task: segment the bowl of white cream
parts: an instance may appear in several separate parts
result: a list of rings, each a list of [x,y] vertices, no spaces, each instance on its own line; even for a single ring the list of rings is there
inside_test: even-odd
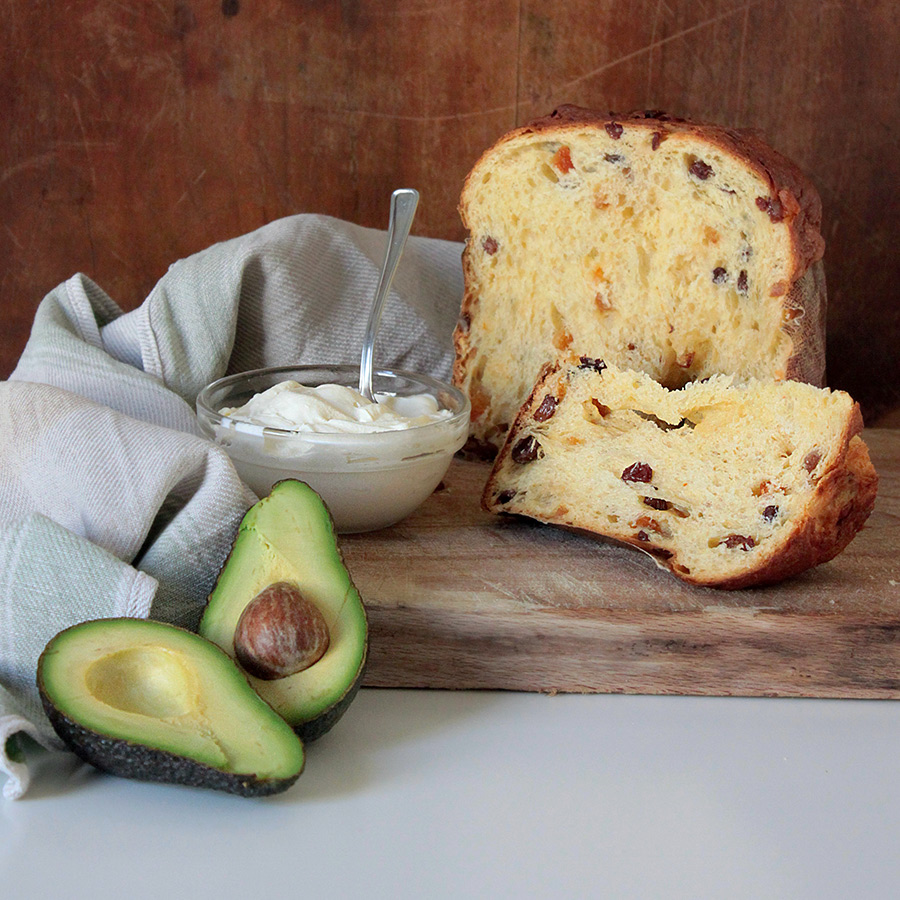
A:
[[[470,409],[468,398],[453,386],[430,377],[399,370],[380,370],[373,373],[374,404],[357,392],[359,369],[354,365],[267,368],[224,377],[207,386],[197,397],[197,415],[203,433],[226,450],[242,480],[259,496],[266,496],[275,482],[292,477],[308,483],[329,507],[337,531],[344,533],[370,531],[393,525],[413,512],[438,486],[455,454],[467,439]]]

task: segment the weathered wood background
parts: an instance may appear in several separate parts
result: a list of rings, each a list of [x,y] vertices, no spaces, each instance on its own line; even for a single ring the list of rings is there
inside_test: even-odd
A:
[[[900,103],[900,5],[894,0],[515,0],[187,0],[126,4],[97,0],[50,4],[0,0],[3,52],[0,58],[0,305],[0,377],[7,377],[24,345],[36,305],[47,291],[77,270],[88,273],[126,309],[135,307],[174,260],[290,213],[320,212],[384,228],[390,189],[412,185],[423,193],[414,231],[429,236],[462,238],[455,205],[463,177],[482,150],[508,129],[567,101],[614,111],[648,107],[758,129],[809,172],[824,198],[830,304],[829,379],[862,400],[870,422],[900,403]]]

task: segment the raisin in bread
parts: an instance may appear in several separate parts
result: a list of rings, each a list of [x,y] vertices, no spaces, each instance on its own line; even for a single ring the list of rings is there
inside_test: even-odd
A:
[[[473,407],[471,448],[492,456],[544,365],[566,349],[644,372],[671,388],[717,373],[824,383],[825,286],[822,267],[821,204],[815,189],[795,166],[751,134],[644,113],[616,118],[565,106],[548,117],[509,133],[484,153],[469,174],[461,196],[460,213],[469,235],[463,257],[465,294],[456,331],[454,381],[469,394]]]
[[[774,582],[828,560],[840,552],[864,524],[873,507],[878,479],[859,433],[862,426],[860,411],[849,395],[801,383],[747,380],[721,375],[671,391],[642,373],[605,366],[599,359],[569,359],[548,368],[519,413],[493,466],[481,503],[488,511],[514,513],[611,537],[642,548],[683,579],[700,584],[731,588]]]

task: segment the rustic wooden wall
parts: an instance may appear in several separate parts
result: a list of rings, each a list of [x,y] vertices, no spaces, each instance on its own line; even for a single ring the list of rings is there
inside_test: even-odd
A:
[[[125,308],[135,307],[172,261],[294,211],[316,211],[383,228],[390,189],[407,184],[423,192],[415,232],[461,239],[455,205],[462,179],[480,151],[506,130],[565,101],[614,110],[655,107],[677,114],[758,128],[810,173],[824,197],[830,298],[829,380],[861,398],[870,418],[900,403],[900,253],[900,4],[889,0],[620,0],[229,0],[121,4],[102,0],[49,4],[0,0],[2,134],[0,138],[0,296],[4,325],[0,338],[0,376],[7,377],[25,342],[35,307],[45,292],[77,270],[90,274]]]

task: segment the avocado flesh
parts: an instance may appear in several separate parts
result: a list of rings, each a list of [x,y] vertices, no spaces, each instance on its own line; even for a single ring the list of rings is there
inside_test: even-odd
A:
[[[314,603],[324,615],[330,636],[329,648],[318,662],[301,672],[271,681],[246,676],[255,689],[307,742],[329,731],[351,702],[361,682],[366,659],[368,634],[365,607],[343,563],[328,510],[318,495],[305,483],[287,479],[275,485],[270,494],[249,510],[241,523],[235,543],[210,596],[199,627],[200,633],[234,657],[234,636],[242,611],[268,585],[285,580],[296,585],[305,598]]]
[[[211,642],[174,626],[142,619],[104,619],[83,623],[63,631],[49,642],[38,663],[38,685],[46,712],[59,736],[82,758],[104,771],[125,777],[214,788],[250,797],[280,792],[294,783],[304,767],[303,745],[291,728],[259,697],[230,658]]]

